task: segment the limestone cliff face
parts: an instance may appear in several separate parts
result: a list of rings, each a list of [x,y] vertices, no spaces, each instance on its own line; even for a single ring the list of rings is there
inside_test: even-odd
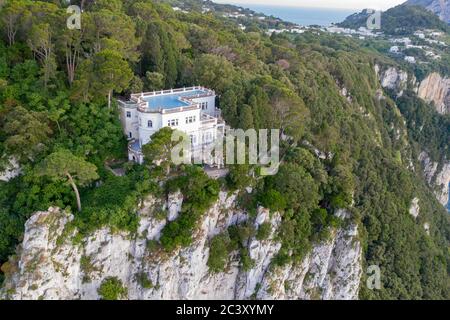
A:
[[[358,233],[358,229],[356,225],[352,225],[346,229],[342,229],[335,231],[332,239],[324,243],[315,246],[300,265],[290,265],[270,270],[264,278],[261,284],[261,289],[258,293],[257,297],[263,299],[325,299],[323,300],[336,299],[345,300],[358,295],[360,279],[362,274],[362,268],[360,263],[361,251],[361,247],[360,242],[355,240]]]
[[[436,162],[432,162],[429,156],[426,152],[422,152],[419,157],[423,167],[425,177],[430,186],[435,190],[435,193],[438,200],[444,207],[447,207],[449,200],[450,168],[450,161],[446,161],[441,165]]]
[[[225,272],[212,275],[208,270],[209,240],[230,226],[249,220],[257,227],[265,222],[270,222],[275,231],[281,222],[279,214],[260,208],[256,218],[251,218],[235,206],[236,194],[230,195],[222,192],[218,201],[204,216],[200,227],[193,235],[194,241],[191,246],[170,254],[149,249],[148,242],[160,238],[160,232],[168,219],[158,220],[153,213],[155,207],[161,207],[157,200],[149,198],[140,211],[140,225],[137,237],[122,233],[113,233],[108,229],[99,230],[84,240],[83,245],[75,245],[68,239],[61,241],[61,235],[65,226],[73,217],[57,208],[52,208],[45,212],[37,212],[27,221],[24,240],[18,251],[16,262],[12,259],[2,296],[15,299],[99,299],[97,290],[104,278],[111,276],[118,277],[127,289],[129,299],[241,299],[258,298],[295,299],[357,299],[361,275],[361,246],[357,238],[357,227],[352,225],[345,229],[334,230],[332,238],[325,243],[316,245],[302,263],[278,268],[273,268],[271,262],[281,246],[275,239],[275,232],[265,241],[251,239],[248,244],[249,255],[255,261],[252,269],[245,271],[239,266],[238,253],[233,253]],[[174,195],[164,204],[169,211],[168,216],[176,215],[182,203],[182,196]],[[148,280],[145,286],[139,280],[143,275]]]
[[[415,84],[415,78],[410,80],[407,71],[400,70],[394,67],[390,67],[383,71],[381,71],[381,68],[377,65],[375,68],[377,74],[378,74],[381,84],[382,88],[393,90],[397,95],[401,96],[408,85],[408,81],[411,80]]]
[[[413,76],[408,74],[407,72],[395,67],[389,67],[382,71],[382,69],[379,65],[375,65],[375,70],[380,80],[381,86],[386,89],[392,90],[398,96],[402,96],[404,91],[410,86],[417,94],[422,99],[429,103],[433,103],[437,111],[441,114],[446,114],[450,113],[450,79],[446,78],[435,72],[428,75],[425,79],[420,82]]]
[[[404,90],[409,86],[416,91],[417,95],[428,103],[433,103],[437,111],[442,114],[446,114],[450,113],[450,79],[444,78],[437,73],[432,73],[421,82],[419,84],[414,77],[409,76],[406,72],[394,67],[390,67],[384,70],[378,65],[375,65],[375,71],[379,78],[382,88],[393,90],[396,95],[401,96]],[[438,201],[447,207],[449,202],[450,166],[450,161],[446,160],[441,163],[432,162],[429,156],[426,152],[422,152],[419,157],[419,161],[421,162],[425,177],[428,183],[434,190]],[[412,215],[416,214],[414,208],[412,208]]]
[[[418,91],[418,96],[424,100],[430,103],[434,103],[436,110],[441,114],[446,114],[450,113],[450,79],[441,77],[438,73],[432,73],[421,82]]]

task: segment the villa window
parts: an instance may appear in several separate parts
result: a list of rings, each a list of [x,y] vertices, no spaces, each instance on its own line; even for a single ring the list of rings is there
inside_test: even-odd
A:
[[[168,126],[170,127],[174,127],[179,125],[178,119],[171,119],[173,120],[168,120]]]
[[[206,143],[208,143],[212,141],[213,139],[212,133],[208,131],[209,132],[204,133],[202,139],[203,137],[203,142]]]
[[[196,122],[196,116],[189,116],[191,117],[186,117],[186,124],[188,124]]]
[[[153,128],[153,124],[151,120],[148,120],[148,128]]]
[[[201,106],[202,110],[206,110],[208,107],[208,103],[207,102],[203,102],[202,104],[201,102]]]
[[[131,113],[132,112],[128,111],[127,110],[126,115],[127,118],[131,118]]]
[[[129,132],[129,137],[130,139],[134,136],[132,136],[132,132]]]

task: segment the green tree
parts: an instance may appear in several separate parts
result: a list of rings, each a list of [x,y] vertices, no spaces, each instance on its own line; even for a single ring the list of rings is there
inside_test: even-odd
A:
[[[274,113],[274,124],[281,129],[281,133],[291,136],[297,141],[302,136],[306,120],[308,118],[309,112],[301,98],[293,92],[289,90],[277,87],[272,94],[271,103]]]
[[[131,81],[128,90],[132,93],[138,93],[143,92],[144,84],[144,83],[140,77],[136,76],[134,76]]]
[[[82,61],[77,71],[75,80],[73,84],[72,93],[71,99],[76,100],[80,100],[83,102],[89,102],[95,95],[94,91],[92,87],[92,81],[95,81],[93,74],[93,62],[91,59],[87,59]]]
[[[294,164],[286,163],[288,164],[281,165],[278,173],[276,176],[269,179],[269,184],[276,192],[270,197],[275,199],[280,196],[288,200],[289,198],[288,207],[294,209],[303,208],[303,210],[308,210],[316,207],[318,204],[321,197],[319,191],[319,183],[316,182],[309,173],[305,171],[302,167]]]
[[[45,113],[30,111],[20,106],[15,106],[6,116],[3,130],[7,137],[5,141],[5,147],[8,154],[16,156],[20,162],[26,162],[32,160],[41,152],[46,148],[45,144],[47,143],[52,132],[48,124],[48,119]]]
[[[238,120],[238,101],[236,93],[234,90],[230,89],[231,90],[228,90],[221,96],[220,101],[220,105],[222,110],[222,114],[225,119],[229,125],[233,128],[237,128],[236,127]]]
[[[13,1],[7,1],[2,8],[0,6],[0,21],[3,28],[1,29],[5,30],[8,40],[9,46],[15,45],[16,36],[20,28],[23,17],[30,14],[25,5],[25,2],[20,0],[15,0]]]
[[[112,11],[113,12],[120,12],[122,9],[122,1],[118,0],[96,0],[92,7],[93,10],[107,9]]]
[[[93,71],[93,75],[96,79],[95,86],[98,91],[108,97],[108,108],[111,108],[111,100],[114,91],[121,92],[126,89],[127,89],[133,77],[133,74],[127,62],[122,57],[119,52],[111,50],[105,50],[98,53],[94,58]]]
[[[232,84],[234,75],[234,69],[232,64],[227,60],[223,57],[210,54],[205,54],[198,57],[194,63],[193,74],[193,80],[198,84],[210,87],[216,90],[220,93],[224,93],[226,90],[226,88]]]
[[[52,26],[48,23],[35,23],[31,29],[31,30],[28,42],[30,48],[35,54],[42,64],[43,69],[44,85],[46,89],[48,84],[51,77],[54,77],[56,72],[57,67],[53,50],[54,50],[54,45],[52,39]]]
[[[57,49],[61,55],[64,55],[66,63],[66,70],[69,84],[72,85],[75,79],[77,69],[80,64],[80,57],[83,52],[82,48],[83,38],[84,33],[77,30],[71,30],[64,27],[62,32],[57,35]]]
[[[77,184],[82,186],[99,178],[96,166],[79,157],[75,156],[69,151],[62,149],[51,154],[37,167],[37,174],[41,176],[48,176],[57,181],[65,181],[69,183],[75,193],[77,203],[78,211],[81,211],[81,202]]]
[[[173,87],[176,83],[178,75],[178,61],[180,61],[179,49],[175,37],[176,33],[170,25],[162,21],[153,21],[148,26],[147,32],[142,44],[144,52],[143,62],[145,70],[150,70],[164,75],[165,86],[168,88]]]
[[[287,205],[287,201],[285,197],[279,192],[276,190],[271,189],[264,193],[264,194],[260,195],[260,200],[262,205],[266,208],[270,209],[274,211],[281,211],[285,209]]]
[[[122,57],[131,62],[136,62],[140,58],[137,49],[139,41],[136,37],[136,33],[135,22],[128,16],[119,11],[119,6],[112,4],[108,5],[104,4],[98,5],[95,11],[88,11],[83,14],[83,21],[82,25],[86,44],[86,48],[90,56],[97,54],[104,50],[111,50],[119,52]]]
[[[249,165],[242,165],[236,164],[238,165],[232,165],[229,169],[229,173],[226,178],[227,183],[229,188],[232,189],[236,190],[237,189],[241,189],[249,186],[252,181],[252,180],[249,174],[249,169],[250,169]]]
[[[160,73],[147,71],[146,74],[145,79],[144,81],[146,90],[152,91],[164,89],[164,75]]]
[[[171,159],[171,155],[173,148],[180,142],[176,141],[172,141],[172,136],[174,132],[170,127],[165,127],[160,130],[151,136],[151,140],[148,144],[144,145],[142,150],[147,163],[159,162],[161,166],[165,168],[166,173],[169,174],[170,172],[170,168],[172,163]]]
[[[255,128],[254,123],[252,108],[248,105],[243,105],[240,113],[239,127],[244,130],[251,129]]]

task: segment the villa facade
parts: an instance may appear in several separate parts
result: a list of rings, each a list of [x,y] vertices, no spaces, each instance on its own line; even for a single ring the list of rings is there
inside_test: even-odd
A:
[[[119,100],[120,116],[124,132],[130,141],[128,155],[130,161],[134,161],[142,164],[144,160],[142,152],[142,146],[150,142],[152,135],[164,127],[169,127],[181,131],[190,136],[191,142],[193,148],[199,148],[203,146],[214,142],[219,133],[223,134],[225,127],[225,123],[221,120],[220,111],[216,107],[216,95],[214,91],[203,87],[191,87],[136,94],[132,94],[129,101],[123,101]]]

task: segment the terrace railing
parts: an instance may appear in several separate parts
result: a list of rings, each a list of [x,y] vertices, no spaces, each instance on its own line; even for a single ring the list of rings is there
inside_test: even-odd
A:
[[[209,89],[201,86],[192,86],[194,87],[177,88],[179,89],[162,90],[149,92],[145,92],[138,94],[132,94],[131,97],[133,100],[136,99],[142,99],[142,98],[155,96],[169,94],[179,93],[191,91],[195,91],[199,90],[207,92],[204,96],[210,96],[215,94],[215,91]]]

